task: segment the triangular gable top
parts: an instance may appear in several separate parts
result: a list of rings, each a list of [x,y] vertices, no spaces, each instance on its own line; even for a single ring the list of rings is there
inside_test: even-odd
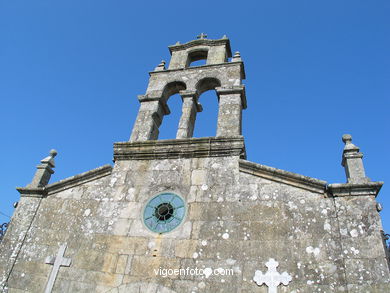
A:
[[[17,187],[16,189],[20,192],[21,196],[32,197],[45,197],[51,194],[57,193],[76,186],[110,175],[113,169],[111,165],[108,164],[89,171],[69,177],[54,183],[41,187],[32,188],[28,187]]]
[[[239,168],[240,172],[250,174],[259,177],[277,182],[282,183],[300,188],[314,192],[322,194],[327,194],[327,182],[325,181],[310,177],[279,169],[259,164],[245,160],[241,159],[239,161]]]

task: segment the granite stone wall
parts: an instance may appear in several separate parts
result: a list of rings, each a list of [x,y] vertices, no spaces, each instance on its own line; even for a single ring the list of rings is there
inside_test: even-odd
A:
[[[107,166],[104,174],[97,172],[96,179],[88,173],[47,186],[47,196],[40,198],[23,196],[1,247],[0,273],[7,282],[9,292],[43,292],[53,266],[44,262],[47,257],[56,255],[61,244],[66,243],[65,257],[72,260],[70,267],[60,267],[52,292],[138,292],[138,287],[143,292],[268,292],[266,286],[257,286],[253,279],[256,270],[266,271],[265,263],[272,257],[279,262],[278,271],[290,274],[293,280],[286,286],[280,285],[277,292],[386,292],[389,288],[389,272],[380,233],[381,225],[374,196],[344,197],[333,198],[326,190],[324,182],[245,161],[236,156],[217,156],[215,157],[175,158],[155,160],[117,160],[112,170]],[[151,197],[167,190],[182,196],[186,203],[187,213],[183,222],[177,229],[165,234],[157,234],[147,229],[143,223],[142,214],[144,206]],[[188,268],[232,269],[233,275],[221,276],[158,276],[154,270]],[[8,246],[16,238],[20,251],[13,246]],[[11,271],[9,262],[15,259]]]
[[[229,40],[225,36],[218,40],[207,40],[202,33],[197,40],[168,47],[173,57],[167,70],[163,60],[151,74],[146,94],[138,96],[140,107],[129,142],[114,143],[114,166],[107,165],[48,185],[54,166],[55,149],[50,152],[50,156],[42,160],[31,183],[19,190],[21,197],[5,236],[0,244],[0,292],[108,292],[112,293],[133,292],[153,293],[212,292],[278,292],[302,293],[323,292],[390,292],[389,265],[382,236],[382,227],[376,197],[384,182],[372,182],[365,174],[360,149],[352,143],[351,135],[343,135],[344,146],[342,164],[346,170],[347,183],[335,184],[247,161],[244,140],[241,134],[241,115],[246,106],[245,88],[241,81],[245,78],[244,66],[239,51],[232,57]],[[179,195],[184,200],[186,213],[181,224],[171,232],[159,234],[148,229],[143,220],[144,208],[150,199],[162,192],[169,192]],[[202,108],[198,101],[199,95],[208,90],[216,90],[219,101],[217,137],[191,138],[197,114]],[[183,108],[176,140],[158,140],[158,128],[169,111],[166,100],[178,92],[183,100]],[[207,56],[205,66],[188,67],[189,62]]]

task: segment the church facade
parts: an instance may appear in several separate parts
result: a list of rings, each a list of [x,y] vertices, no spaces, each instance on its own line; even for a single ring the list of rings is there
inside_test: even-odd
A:
[[[208,39],[202,34],[196,40],[168,47],[172,55],[168,68],[163,61],[151,72],[146,94],[138,96],[140,107],[129,142],[114,143],[114,166],[108,165],[50,184],[49,180],[55,166],[54,159],[57,153],[53,150],[39,165],[31,183],[19,190],[21,197],[0,247],[0,292],[162,292],[295,292],[390,292],[389,262],[379,214],[380,208],[375,199],[383,183],[372,181],[365,175],[361,151],[353,144],[351,135],[343,135],[344,148],[341,161],[346,173],[347,183],[335,184],[247,161],[241,122],[242,111],[247,107],[244,81],[245,77],[244,65],[239,52],[232,55],[229,39],[225,37],[215,40]],[[207,90],[216,90],[219,107],[216,137],[192,138],[196,115],[203,109],[197,98]],[[176,139],[158,140],[159,127],[170,111],[166,101],[174,94],[180,94],[183,104]],[[190,62],[206,59],[206,65],[192,67]]]

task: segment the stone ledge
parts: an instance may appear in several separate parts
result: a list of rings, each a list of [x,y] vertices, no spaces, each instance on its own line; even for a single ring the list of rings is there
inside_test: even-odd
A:
[[[196,71],[200,69],[205,70],[213,69],[214,68],[228,66],[228,67],[233,66],[238,66],[242,67],[242,79],[245,79],[244,65],[242,61],[230,61],[232,62],[227,62],[215,64],[209,64],[197,66],[194,66],[183,68],[167,69],[159,71],[150,71],[149,74],[150,76],[156,74],[165,74],[174,72],[187,71]]]
[[[45,188],[43,187],[32,188],[26,187],[17,187],[16,189],[21,195],[21,197],[32,197],[41,198],[46,196],[47,194],[47,192]]]
[[[246,173],[263,178],[271,180],[276,182],[283,183],[294,186],[314,192],[322,194],[326,194],[327,182],[325,181],[309,177],[294,173],[271,167],[259,164],[244,160],[239,160],[239,167],[240,171]]]
[[[334,197],[357,196],[377,196],[381,188],[384,183],[382,182],[369,182],[365,183],[348,183],[340,184],[342,183],[333,184],[329,184],[328,187],[329,191]]]
[[[220,95],[227,94],[240,94],[242,103],[242,109],[246,109],[247,107],[247,102],[246,98],[245,85],[238,85],[240,86],[226,87],[216,87],[215,89],[217,93],[218,99],[219,101],[220,99]]]
[[[244,140],[242,136],[236,136],[234,137],[216,137],[196,138],[182,139],[156,140],[137,142],[119,142],[114,144],[114,161],[121,160],[150,160],[161,159],[184,158],[218,157],[235,156],[242,158],[246,158]]]

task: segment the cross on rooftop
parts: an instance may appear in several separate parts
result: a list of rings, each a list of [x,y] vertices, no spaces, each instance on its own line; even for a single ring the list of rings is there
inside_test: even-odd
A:
[[[207,38],[207,34],[205,34],[202,32],[201,34],[196,37],[199,39],[203,39]]]
[[[281,283],[284,285],[288,285],[288,284],[292,279],[292,278],[287,272],[283,272],[281,275],[276,269],[279,264],[279,263],[272,258],[270,258],[268,262],[266,264],[268,270],[264,275],[261,271],[257,270],[255,271],[255,275],[253,279],[260,287],[263,283],[264,284],[269,287],[268,288],[268,293],[277,293],[277,288]]]
[[[60,266],[64,266],[69,267],[71,263],[71,259],[69,258],[65,258],[63,257],[67,246],[66,244],[62,244],[58,252],[56,257],[52,256],[47,257],[45,261],[46,264],[50,264],[54,266],[50,274],[49,279],[46,286],[45,293],[49,293],[52,292],[53,286],[59,270]]]

